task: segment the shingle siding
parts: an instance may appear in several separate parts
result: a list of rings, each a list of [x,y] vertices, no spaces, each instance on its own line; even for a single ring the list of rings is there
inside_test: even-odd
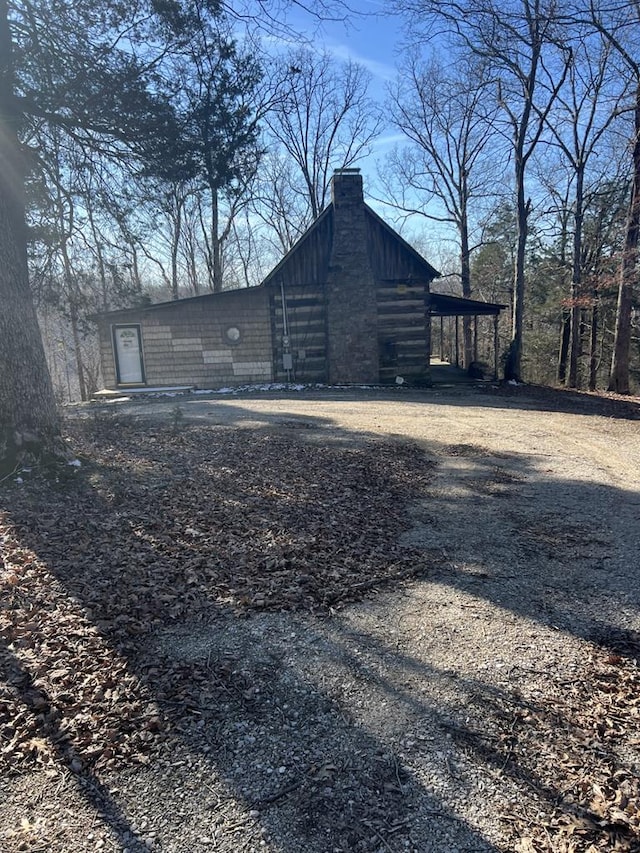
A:
[[[141,326],[146,385],[190,385],[202,388],[215,387],[228,382],[271,381],[271,334],[266,293],[263,289],[253,288],[191,300],[114,313],[101,319],[100,327],[105,385],[116,388],[116,379],[111,338],[113,325],[137,323]],[[230,342],[225,333],[232,327],[238,328],[241,336],[237,342]]]

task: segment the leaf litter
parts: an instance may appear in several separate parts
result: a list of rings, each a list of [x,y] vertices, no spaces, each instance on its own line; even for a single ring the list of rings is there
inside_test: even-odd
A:
[[[240,667],[223,655],[188,661],[145,653],[149,636],[188,620],[206,625],[225,612],[242,619],[254,612],[326,613],[426,573],[424,554],[397,543],[411,522],[409,506],[428,495],[435,462],[417,445],[399,441],[320,442],[292,432],[181,426],[180,430],[128,423],[114,430],[75,424],[73,441],[83,465],[57,484],[34,476],[5,495],[7,508],[0,516],[2,552],[0,623],[0,761],[4,775],[59,768],[97,779],[110,771],[149,765],[187,725],[192,732],[205,717],[224,723],[225,714],[251,718],[268,694],[272,668]],[[466,755],[532,788],[546,805],[536,817],[514,811],[499,817],[508,850],[590,853],[601,850],[640,850],[640,808],[637,759],[640,748],[640,681],[635,658],[627,646],[618,655],[593,643],[581,680],[565,684],[551,678],[542,697],[516,687],[489,718],[485,700],[474,723],[450,725],[452,739]],[[380,758],[378,782],[359,797],[354,772],[331,761],[310,763],[302,775],[253,798],[256,810],[287,799],[295,790],[299,807],[347,850],[391,849],[407,823],[396,803],[406,781],[392,755]],[[326,796],[318,813],[317,788],[328,791],[337,777],[350,793],[358,831],[337,819]],[[20,849],[39,849],[25,842],[33,828],[22,823]],[[368,788],[361,771],[359,788]]]

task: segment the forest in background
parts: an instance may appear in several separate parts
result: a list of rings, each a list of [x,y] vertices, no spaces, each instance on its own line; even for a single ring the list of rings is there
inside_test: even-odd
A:
[[[529,0],[444,2],[401,0],[393,11],[403,19],[404,47],[385,99],[373,98],[370,73],[356,62],[339,60],[320,45],[323,17],[355,24],[359,15],[340,3],[316,5],[309,16],[319,35],[312,44],[286,25],[285,5],[258,3],[231,7],[215,0],[132,4],[3,0],[13,48],[13,86],[21,105],[18,132],[25,165],[30,280],[57,400],[87,399],[101,384],[92,316],[99,311],[257,284],[327,204],[331,174],[337,167],[366,167],[368,200],[445,275],[433,288],[508,305],[501,322],[501,356],[507,379],[636,392],[640,384],[640,321],[634,289],[638,230],[640,75],[634,51],[640,42],[640,18],[634,6],[610,4],[604,10],[581,2],[559,14],[553,5]],[[470,362],[472,327],[464,325],[460,359]],[[393,149],[374,155],[376,143],[393,132],[400,140]]]

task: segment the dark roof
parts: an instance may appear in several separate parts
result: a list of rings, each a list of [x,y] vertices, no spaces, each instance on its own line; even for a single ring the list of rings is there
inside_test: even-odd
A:
[[[370,207],[365,202],[365,209],[367,214],[373,219],[389,234],[399,243],[408,254],[412,256],[419,265],[425,268],[426,276],[429,280],[440,277],[441,273],[431,266],[421,254],[403,238],[381,217]]]
[[[101,312],[91,315],[90,319],[99,319],[105,317],[131,312],[142,312],[160,310],[174,307],[179,304],[203,302],[204,303],[233,295],[243,294],[264,291],[262,284],[256,286],[233,288],[217,292],[209,292],[195,296],[187,297],[183,297],[177,300],[173,300],[156,303],[143,304],[130,306],[125,308],[115,309],[105,312]]]
[[[267,286],[275,284],[279,274],[288,263],[294,254],[301,250],[306,242],[311,239],[312,235],[321,225],[326,219],[332,215],[333,206],[331,202],[316,218],[306,230],[296,241],[277,264],[271,270],[261,282],[260,286]]]
[[[487,315],[498,315],[506,306],[501,304],[491,303],[431,292],[431,310],[430,312],[432,316],[464,316]]]
[[[260,285],[249,288],[236,288],[215,293],[209,293],[177,300],[178,303],[200,301],[207,302],[213,299],[224,298],[233,294],[263,291],[265,287],[275,284],[277,277],[294,253],[298,252],[309,238],[333,212],[333,203],[330,203],[320,214],[275,267],[269,272]],[[496,315],[507,306],[466,299],[459,297],[431,292],[431,316],[453,316]],[[424,270],[425,277],[428,281],[440,277],[440,273],[433,267],[406,241],[371,208],[365,203],[366,214],[397,242],[408,255],[412,257],[415,263]],[[129,311],[152,311],[175,306],[177,301],[165,302],[114,310],[97,314],[96,318],[127,313]]]
[[[466,299],[465,298],[431,292],[430,298],[431,304],[431,316],[464,316],[497,315],[508,306],[502,304]],[[227,295],[240,293],[257,292],[264,289],[264,285],[273,281],[272,275],[280,268],[280,263],[267,277],[261,285],[249,288],[240,288],[214,293],[209,293],[177,300],[179,303],[200,301],[205,302],[218,299]],[[175,307],[177,301],[167,301],[167,302],[117,309],[95,315],[96,319],[102,317],[121,314],[131,311],[152,311]]]
[[[266,286],[271,286],[280,282],[283,270],[292,262],[293,258],[307,246],[320,231],[324,230],[326,238],[330,241],[333,228],[334,203],[330,202],[299,238],[275,267],[268,274],[261,283]],[[405,255],[411,259],[414,270],[413,276],[419,280],[429,282],[441,275],[425,258],[390,226],[368,205],[364,203],[364,212],[369,221],[368,228],[377,227],[390,239],[397,244]],[[320,258],[316,259],[321,263]]]

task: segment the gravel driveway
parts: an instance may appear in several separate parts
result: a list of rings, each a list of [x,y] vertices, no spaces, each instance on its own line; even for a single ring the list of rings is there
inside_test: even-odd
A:
[[[367,593],[365,600],[323,612],[221,612],[214,620],[161,627],[145,639],[147,655],[170,657],[176,665],[225,666],[240,687],[213,710],[203,701],[147,766],[112,770],[90,777],[50,764],[37,771],[7,774],[0,783],[0,850],[5,851],[219,851],[427,853],[640,850],[640,710],[637,662],[640,652],[640,416],[635,405],[577,395],[457,388],[418,392],[335,391],[160,399],[100,407],[120,418],[270,431],[313,446],[381,439],[417,443],[434,465],[427,496],[406,509],[407,523],[397,548],[416,548],[422,562],[417,578]],[[73,417],[91,420],[98,408],[79,407]],[[342,531],[347,544],[357,530]]]

